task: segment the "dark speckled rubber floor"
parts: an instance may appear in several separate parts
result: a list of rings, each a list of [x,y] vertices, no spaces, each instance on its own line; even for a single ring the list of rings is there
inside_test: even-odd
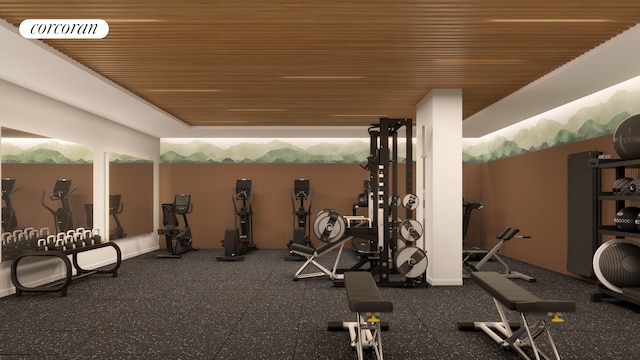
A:
[[[329,321],[353,321],[355,316],[349,312],[344,288],[336,287],[326,278],[291,280],[301,262],[285,261],[286,250],[258,250],[248,254],[243,262],[216,262],[217,250],[202,250],[184,254],[181,259],[159,259],[152,253],[123,261],[117,278],[97,275],[72,283],[65,298],[58,293],[27,293],[20,297],[13,295],[0,299],[0,359],[301,359],[356,359],[356,354],[349,344],[347,332],[326,330]],[[390,323],[390,329],[382,334],[385,360],[427,359],[518,359],[517,353],[500,346],[481,332],[457,330],[457,321],[494,321],[499,319],[491,297],[468,279],[462,287],[380,288],[383,297],[394,302],[394,313],[382,314],[382,320]],[[512,269],[537,277],[537,283],[513,280],[541,298],[566,299],[577,301],[577,312],[564,314],[565,324],[552,324],[553,335],[563,359],[636,359],[640,351],[640,307],[617,301],[591,302],[590,295],[596,291],[596,285],[507,259]],[[355,254],[348,250],[342,257],[342,266],[348,267],[357,262]],[[318,259],[330,267],[334,258],[327,254]],[[497,264],[487,263],[487,271]]]

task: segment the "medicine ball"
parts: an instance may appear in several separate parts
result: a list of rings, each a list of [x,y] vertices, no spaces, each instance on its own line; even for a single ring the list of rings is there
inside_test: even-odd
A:
[[[621,178],[618,178],[614,183],[612,188],[614,195],[626,195],[630,194],[630,186],[633,180],[633,179],[625,177]]]
[[[640,212],[640,208],[632,206],[621,209],[617,212],[615,217],[614,222],[617,228],[623,231],[635,232],[638,228],[636,226],[636,220]]]
[[[636,287],[640,286],[640,243],[635,242],[627,239],[615,239],[606,242],[595,252],[593,261],[594,271],[600,282],[609,288],[614,291],[621,292],[623,288]]]
[[[628,187],[630,196],[631,195],[640,195],[640,177],[633,179],[630,183]]]
[[[630,117],[623,121],[616,129],[613,136],[614,148],[620,157],[625,160],[640,159],[640,114],[637,114]]]

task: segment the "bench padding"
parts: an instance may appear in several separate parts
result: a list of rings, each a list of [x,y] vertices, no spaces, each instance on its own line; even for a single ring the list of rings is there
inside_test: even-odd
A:
[[[497,272],[471,272],[471,279],[501,303],[508,309],[523,312],[576,312],[575,302],[571,301],[553,300],[542,300],[533,294]]]
[[[393,312],[393,302],[383,300],[376,283],[370,272],[362,271],[358,272],[346,272],[344,275],[344,281],[350,309],[353,312],[365,313],[366,312]]]

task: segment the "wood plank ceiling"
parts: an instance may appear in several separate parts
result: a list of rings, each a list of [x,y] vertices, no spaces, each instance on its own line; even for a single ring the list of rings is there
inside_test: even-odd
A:
[[[10,1],[0,0],[0,17],[17,26],[25,19],[105,19],[110,27],[108,37],[98,40],[47,40],[48,44],[188,124],[198,126],[250,125],[254,126],[367,125],[377,121],[379,116],[414,117],[416,104],[433,88],[463,88],[463,114],[466,118],[633,26],[640,21],[640,6],[636,0],[542,0],[531,2],[508,0],[405,0],[385,1],[237,0],[201,1],[191,0],[157,1],[146,0]]]

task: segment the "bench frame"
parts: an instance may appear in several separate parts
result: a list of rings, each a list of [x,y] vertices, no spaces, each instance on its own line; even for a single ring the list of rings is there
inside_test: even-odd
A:
[[[317,249],[304,245],[296,243],[292,243],[290,246],[290,253],[299,255],[304,257],[307,259],[296,272],[293,279],[294,281],[300,279],[327,276],[332,280],[341,280],[344,276],[341,274],[337,274],[338,269],[338,265],[343,249],[345,243],[353,238],[353,236],[349,236],[338,239],[332,242],[326,243]],[[334,250],[336,247],[340,247],[332,269],[329,269],[318,262],[316,259]],[[316,272],[300,274],[311,264],[321,271]]]
[[[505,243],[513,238],[521,238],[530,239],[532,236],[520,235],[516,235],[520,229],[507,227],[495,236],[499,241],[489,250],[475,246],[471,246],[463,247],[463,278],[470,278],[470,272],[481,271],[484,264],[491,260],[497,260],[504,268],[502,275],[510,279],[521,279],[530,282],[537,282],[536,278],[530,276],[510,269],[510,267],[498,254]],[[471,263],[470,259],[473,255],[484,255],[476,264]]]
[[[483,331],[499,344],[504,347],[510,347],[525,359],[532,359],[526,351],[529,347],[535,359],[561,359],[547,323],[551,313],[575,311],[575,302],[569,301],[542,300],[497,272],[475,272],[471,274],[472,280],[492,295],[500,317],[500,321],[488,322],[458,322],[458,330],[474,329]],[[541,334],[546,334],[548,344],[554,354],[553,358],[542,351],[535,341]],[[509,322],[505,312],[505,308],[519,312],[521,321],[519,323]]]
[[[383,353],[381,333],[383,326],[380,320],[380,313],[393,312],[393,305],[390,301],[386,301],[382,298],[377,285],[373,277],[370,272],[360,271],[348,272],[344,273],[345,286],[350,310],[356,313],[356,321],[338,323],[337,327],[334,323],[329,323],[329,330],[339,329],[348,331],[350,338],[350,346],[356,349],[358,360],[363,360],[364,356],[364,350],[369,349],[373,349],[376,359],[383,360]]]

